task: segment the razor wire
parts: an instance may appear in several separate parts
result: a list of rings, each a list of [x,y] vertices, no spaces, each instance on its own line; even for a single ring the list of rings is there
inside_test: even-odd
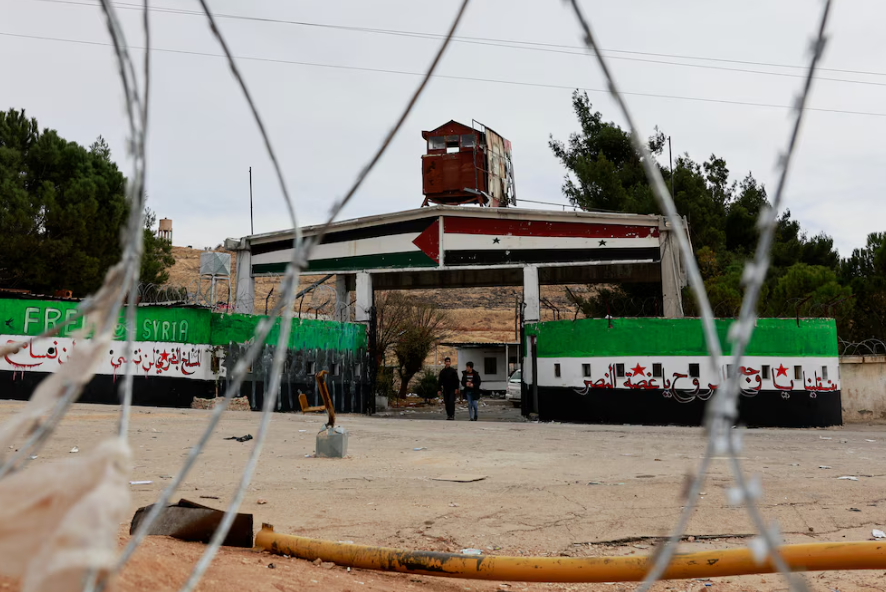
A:
[[[126,189],[127,202],[130,209],[121,239],[123,250],[121,260],[108,271],[102,285],[96,293],[81,304],[76,315],[53,329],[45,332],[36,338],[58,334],[62,327],[75,322],[87,314],[98,314],[98,320],[90,317],[88,324],[84,322],[84,334],[90,327],[96,330],[93,340],[96,346],[81,351],[86,359],[81,361],[83,369],[74,377],[46,378],[46,388],[55,387],[57,394],[45,421],[26,420],[31,429],[29,438],[13,457],[0,465],[0,479],[16,470],[27,455],[43,445],[94,373],[92,369],[99,354],[99,344],[110,339],[116,327],[125,292],[131,299],[136,290],[142,250],[143,211],[146,197],[144,189],[145,177],[145,149],[147,116],[147,94],[142,100],[134,67],[127,52],[119,24],[111,14],[105,20],[114,45],[126,103],[130,137],[128,148],[133,161],[133,177]],[[125,427],[131,398],[131,379],[124,379],[121,385],[122,408],[120,427]],[[16,432],[25,427],[11,422],[3,428]],[[128,325],[134,329],[134,316]],[[127,329],[127,337],[132,338],[132,331]],[[146,88],[149,75],[145,72]],[[131,341],[129,341],[127,351],[131,351]]]
[[[738,456],[741,446],[741,431],[731,429],[738,418],[737,410],[740,387],[736,373],[727,377],[725,388],[719,389],[706,409],[705,425],[708,437],[705,456],[691,486],[686,504],[674,532],[664,547],[659,548],[653,566],[638,590],[645,592],[660,578],[669,564],[696,505],[713,454],[728,454],[735,484],[729,493],[730,503],[745,506],[758,534],[750,546],[757,561],[761,563],[769,558],[788,582],[792,590],[806,590],[802,579],[794,578],[778,551],[777,530],[765,524],[755,501],[762,495],[758,480],[746,481]],[[730,326],[728,340],[732,349],[730,362],[738,366],[754,329],[758,298],[766,275],[777,220],[776,215],[782,199],[792,155],[796,146],[804,110],[816,68],[825,46],[825,32],[832,0],[825,0],[818,30],[811,49],[811,57],[803,89],[794,106],[794,122],[786,151],[778,160],[779,179],[772,205],[761,210],[758,222],[760,235],[754,260],[746,264],[742,277],[745,292],[737,321]],[[720,366],[720,344],[713,330],[713,313],[694,258],[689,250],[685,229],[659,170],[645,146],[624,98],[619,92],[605,58],[600,52],[589,24],[576,0],[570,2],[585,36],[586,46],[595,57],[607,81],[609,89],[628,123],[635,149],[641,157],[651,186],[660,206],[670,221],[684,257],[691,286],[698,302],[713,370]]]
[[[291,306],[301,261],[301,237],[293,205],[280,167],[267,133],[246,85],[214,20],[207,4],[201,0],[201,4],[209,22],[212,31],[228,58],[230,68],[243,93],[264,141],[266,149],[274,167],[293,229],[293,253],[284,275],[284,298],[269,317],[262,319],[255,331],[255,337],[245,356],[238,361],[223,398],[215,407],[198,445],[191,448],[185,462],[160,497],[132,537],[111,572],[102,580],[93,579],[87,582],[86,590],[102,589],[107,579],[122,568],[134,552],[160,514],[179,485],[191,468],[214,430],[222,413],[243,382],[249,366],[257,356],[278,314],[282,311],[282,325],[272,363],[273,377],[281,372],[291,328]],[[276,397],[276,387],[265,397],[264,406],[252,453],[243,472],[243,477],[216,533],[224,538],[238,509],[264,441]],[[197,565],[186,586],[194,586],[214,556],[221,541],[213,538]],[[104,0],[102,6],[110,21],[114,9]]]
[[[587,318],[624,318],[663,317],[663,303],[661,297],[614,297],[610,298],[596,296],[576,302],[573,298],[566,306],[546,299],[545,306],[560,313],[560,316],[568,316],[561,313],[569,312],[571,317],[577,318],[579,313]],[[810,302],[808,298],[794,298],[779,302],[770,301],[759,305],[756,312],[757,318],[794,319],[816,319],[827,318],[834,319],[838,325],[850,318],[851,309],[836,301],[818,302]],[[712,302],[712,312],[715,318],[721,319],[739,318],[742,304],[731,299],[718,301]],[[684,312],[686,317],[694,317],[694,310],[687,305]]]
[[[874,338],[870,338],[859,342],[850,342],[842,339],[838,339],[840,357],[863,356],[881,356],[886,355],[886,340]]]
[[[274,165],[289,211],[294,232],[292,258],[288,264],[282,282],[283,298],[279,299],[270,316],[262,320],[256,330],[255,338],[246,355],[238,361],[224,397],[215,407],[209,423],[197,446],[192,447],[182,467],[161,495],[130,540],[110,575],[120,570],[132,555],[189,470],[207,442],[234,393],[238,392],[247,370],[261,348],[277,314],[282,311],[282,326],[272,362],[271,382],[266,392],[261,419],[252,451],[242,474],[241,480],[230,504],[210,543],[182,589],[187,592],[194,589],[217,552],[232,523],[258,461],[273,411],[291,329],[292,307],[299,271],[306,261],[311,245],[302,243],[295,215],[278,162],[263,124],[243,79],[205,0],[200,0],[212,31],[226,55],[233,74],[245,96],[264,139],[268,153]],[[428,71],[400,118],[372,159],[360,173],[348,193],[336,203],[324,228],[328,228],[334,218],[354,195],[363,181],[381,157],[411,111],[446,49],[463,15],[469,0],[464,0],[443,43]],[[96,585],[95,579],[87,583],[86,590],[102,589],[107,577]]]
[[[212,31],[224,51],[234,77],[245,96],[273,164],[293,227],[293,254],[281,282],[282,297],[278,297],[270,314],[259,322],[247,353],[237,361],[225,395],[215,408],[197,445],[191,448],[184,463],[128,543],[112,572],[99,580],[93,573],[86,589],[98,589],[126,563],[199,456],[233,395],[238,392],[250,364],[257,356],[278,316],[282,325],[272,363],[272,372],[254,445],[224,519],[182,590],[193,590],[227,534],[256,467],[269,425],[288,343],[299,271],[307,259],[312,244],[302,243],[293,205],[271,142],[246,85],[205,0],[199,0]],[[125,324],[127,352],[132,349],[135,304],[150,293],[158,304],[160,298],[181,297],[183,286],[138,286],[137,277],[142,245],[142,214],[144,207],[145,145],[148,122],[149,61],[150,43],[147,0],[144,4],[144,30],[146,45],[144,67],[144,99],[140,93],[138,80],[114,6],[109,0],[100,0],[113,43],[125,99],[130,132],[130,150],[133,162],[133,179],[126,189],[131,209],[124,237],[124,252],[120,263],[109,271],[100,291],[81,305],[80,314],[97,310],[105,312],[96,324],[98,336],[109,337],[117,323],[124,300],[128,302]],[[778,552],[777,533],[765,525],[755,503],[761,492],[758,480],[746,481],[738,457],[741,431],[729,431],[737,417],[738,382],[733,375],[713,399],[706,422],[708,437],[705,455],[694,480],[684,510],[670,540],[658,550],[654,565],[640,589],[647,590],[661,576],[672,556],[695,505],[713,453],[727,453],[736,485],[730,492],[731,502],[745,505],[760,535],[752,545],[760,562],[769,556],[794,589],[803,587],[803,582],[792,579]],[[760,288],[767,271],[775,224],[775,215],[781,200],[813,75],[825,44],[825,29],[832,1],[826,0],[803,91],[795,106],[795,121],[787,150],[779,161],[780,177],[773,205],[761,212],[759,225],[761,232],[755,259],[746,266],[743,278],[746,294],[729,334],[733,364],[738,364],[753,330]],[[652,156],[648,153],[625,101],[618,90],[605,58],[601,55],[588,22],[576,0],[570,1],[585,36],[585,44],[596,58],[608,82],[608,86],[630,128],[634,146],[640,156],[654,193],[669,222],[682,251],[689,281],[696,295],[712,368],[719,368],[722,353],[713,322],[714,314],[689,245],[686,230]],[[469,3],[464,0],[451,27],[419,87],[373,157],[361,171],[348,192],[333,207],[323,232],[352,198],[398,132],[439,63]],[[83,384],[66,384],[48,420],[39,424],[21,453],[45,442],[78,394]],[[121,389],[120,435],[125,438],[131,404],[132,378],[129,365]],[[0,468],[0,478],[17,465],[10,460]],[[185,300],[201,296],[185,289]],[[876,352],[883,342],[864,345]],[[56,333],[63,324],[37,338]]]

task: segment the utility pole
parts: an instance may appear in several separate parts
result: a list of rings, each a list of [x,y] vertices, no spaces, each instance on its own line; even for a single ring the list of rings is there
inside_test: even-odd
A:
[[[254,234],[253,211],[253,206],[252,183],[252,170],[250,165],[249,170],[249,179],[250,201],[250,235]]]
[[[670,182],[671,196],[673,201],[675,198],[674,183],[673,164],[671,142],[671,137],[668,135],[669,160],[670,166]]]

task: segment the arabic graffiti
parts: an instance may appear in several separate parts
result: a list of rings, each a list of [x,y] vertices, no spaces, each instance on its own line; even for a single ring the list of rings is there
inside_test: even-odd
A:
[[[125,364],[132,364],[139,374],[146,376],[158,376],[167,375],[183,377],[208,378],[211,373],[208,361],[204,362],[204,356],[209,355],[205,346],[148,342],[140,342],[128,360],[121,354],[124,344],[120,342],[112,342],[113,346],[119,347],[118,351],[111,349],[106,359],[96,371],[100,374],[112,374],[116,380],[116,374],[125,372]],[[16,373],[31,372],[53,372],[68,361],[77,344],[76,340],[65,338],[59,338],[51,340],[23,340],[14,336],[3,336],[2,342],[8,344],[19,343],[22,347],[18,351],[7,354],[0,360],[0,370],[13,370],[13,380]],[[194,376],[200,370],[200,376]]]
[[[23,378],[24,371],[45,370],[40,367],[47,362],[56,361],[58,365],[63,364],[67,359],[68,348],[64,346],[60,347],[58,341],[54,340],[50,346],[46,348],[45,353],[39,353],[34,351],[34,345],[33,340],[25,342],[7,338],[4,343],[8,345],[17,343],[23,346],[18,352],[6,354],[3,359],[13,370],[13,381],[18,370]],[[70,340],[72,349],[76,343],[76,340]],[[16,359],[11,359],[12,355]]]
[[[699,378],[675,371],[669,375],[663,364],[654,370],[658,377],[647,371],[647,367],[638,363],[624,372],[621,364],[609,364],[602,378],[594,380],[590,378],[583,380],[584,386],[572,389],[579,395],[587,395],[595,390],[606,389],[660,390],[664,398],[671,398],[680,403],[688,403],[697,399],[703,401],[707,400],[719,389],[719,384],[708,383],[706,389],[702,389]],[[741,381],[740,387],[742,396],[755,397],[763,390],[764,382],[761,369],[742,365],[738,370]],[[795,390],[805,391],[812,399],[816,398],[818,392],[836,392],[840,386],[815,372],[811,378],[807,378],[803,369],[803,382]],[[782,362],[772,373],[772,388],[766,389],[782,392],[782,399],[788,399],[795,388],[795,382],[787,377],[788,368]],[[784,382],[780,382],[780,377],[784,377]]]
[[[168,348],[154,348],[150,350],[136,349],[128,362],[133,364],[147,375],[152,373],[158,375],[168,373],[173,370],[179,372],[186,377],[194,374],[194,368],[201,367],[200,352],[197,347],[192,346],[183,352],[182,347]],[[127,361],[124,356],[115,356],[114,351],[110,350],[110,363],[114,370],[114,376],[116,379],[117,372]]]

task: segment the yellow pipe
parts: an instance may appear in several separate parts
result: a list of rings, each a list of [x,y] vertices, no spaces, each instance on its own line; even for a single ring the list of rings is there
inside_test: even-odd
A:
[[[407,551],[388,548],[339,543],[274,533],[272,525],[264,524],[256,539],[256,546],[273,553],[311,560],[319,559],[348,567],[447,577],[503,581],[566,582],[576,583],[641,581],[652,564],[649,556],[573,558],[565,557],[534,557],[476,556],[435,552]],[[787,545],[780,547],[780,554],[793,571],[886,569],[886,542],[848,542]],[[705,578],[776,572],[770,561],[758,564],[749,549],[733,549],[676,555],[661,579]]]

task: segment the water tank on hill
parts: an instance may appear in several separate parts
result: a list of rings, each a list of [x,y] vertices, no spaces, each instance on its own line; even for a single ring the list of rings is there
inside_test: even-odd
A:
[[[158,237],[162,238],[166,240],[170,243],[172,243],[172,219],[164,218],[159,221]]]

